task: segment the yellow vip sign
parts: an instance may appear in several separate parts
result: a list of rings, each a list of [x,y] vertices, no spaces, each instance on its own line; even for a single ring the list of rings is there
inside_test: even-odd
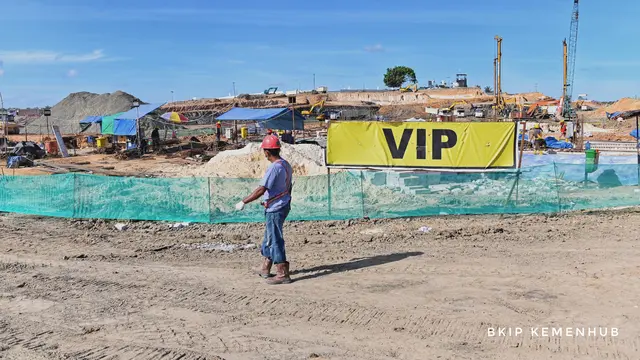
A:
[[[441,169],[445,168],[458,169],[489,169],[514,168],[516,164],[516,138],[515,123],[509,122],[459,123],[423,122],[332,122],[328,130],[326,161],[328,166],[357,167],[427,168]]]

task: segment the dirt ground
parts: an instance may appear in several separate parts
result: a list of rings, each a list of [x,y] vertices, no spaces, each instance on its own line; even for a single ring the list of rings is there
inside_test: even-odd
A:
[[[270,286],[250,271],[260,260],[257,248],[228,252],[198,248],[201,243],[248,244],[261,242],[262,224],[209,225],[196,223],[178,230],[165,223],[133,222],[125,231],[117,231],[113,222],[45,218],[0,214],[0,359],[463,359],[639,359],[640,311],[640,272],[637,227],[640,222],[640,209],[614,212],[545,216],[442,217],[387,220],[287,223],[285,229],[294,282],[290,285]],[[599,327],[610,332],[603,337],[535,336],[530,327]],[[519,336],[488,337],[491,327],[523,328]],[[417,230],[424,225],[433,228],[428,233]]]

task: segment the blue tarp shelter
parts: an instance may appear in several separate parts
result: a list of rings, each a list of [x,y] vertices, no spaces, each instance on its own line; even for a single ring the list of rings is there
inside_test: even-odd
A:
[[[134,108],[126,112],[120,114],[114,119],[113,124],[113,135],[122,136],[136,136],[136,123],[138,119],[143,117],[161,107],[165,103],[157,103],[155,104],[144,104],[139,106],[139,108]]]
[[[160,107],[164,105],[164,103],[157,103],[155,104],[144,104],[140,105],[137,109],[135,108],[121,114],[115,120],[136,120],[143,117],[148,114],[154,111]]]
[[[574,147],[571,143],[564,141],[560,141],[555,138],[556,137],[551,137],[546,137],[545,140],[547,148],[558,149],[570,149]]]
[[[87,124],[100,123],[102,120],[102,116],[87,116],[86,118],[80,121],[80,124]]]
[[[296,110],[292,116],[292,109],[286,108],[258,109],[248,108],[234,108],[219,116],[216,120],[223,121],[251,121],[256,122],[257,127],[265,129],[284,130],[294,130],[294,116],[295,118],[295,130],[304,130],[304,125],[305,117]]]
[[[136,120],[120,119],[115,119],[114,122],[113,131],[113,135],[122,136],[136,136]]]

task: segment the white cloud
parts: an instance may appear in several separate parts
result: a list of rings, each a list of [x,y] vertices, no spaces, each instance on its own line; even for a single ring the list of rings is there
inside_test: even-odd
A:
[[[363,49],[367,52],[373,53],[378,52],[383,52],[385,51],[384,47],[380,44],[375,44],[377,45],[369,46],[368,46]]]
[[[69,54],[51,51],[4,51],[0,50],[0,60],[8,63],[27,64],[65,63],[75,63],[88,62],[107,59],[102,50],[94,50],[93,52],[81,54]]]
[[[1,69],[0,67],[0,76],[3,76],[5,73],[4,69]]]
[[[67,74],[68,77],[74,77],[78,76],[78,71],[74,69],[72,69],[68,71]]]

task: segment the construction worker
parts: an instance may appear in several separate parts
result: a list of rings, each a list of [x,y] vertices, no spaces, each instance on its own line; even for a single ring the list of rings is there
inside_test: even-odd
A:
[[[541,127],[539,123],[536,123],[533,130],[531,131],[530,136],[530,141],[531,141],[534,148],[534,154],[536,155],[541,154],[543,153],[542,148],[545,142],[543,138],[542,137],[542,132]]]
[[[280,157],[280,140],[274,135],[267,135],[263,140],[261,147],[267,160],[271,162],[259,186],[248,196],[236,205],[236,210],[240,211],[244,209],[245,205],[258,199],[264,195],[264,200],[261,204],[265,207],[266,226],[261,251],[263,258],[262,268],[257,271],[261,277],[267,279],[268,284],[287,284],[291,282],[289,274],[289,263],[286,258],[285,245],[283,234],[283,224],[289,213],[290,209],[292,182],[292,167],[288,162]],[[273,278],[270,270],[273,264],[276,268],[276,274]]]
[[[560,123],[561,140],[562,139],[566,139],[567,131],[567,127],[564,120],[561,120]]]
[[[152,142],[153,149],[154,153],[158,153],[160,150],[160,141],[159,128],[157,127],[155,127],[151,134]]]
[[[219,120],[216,125],[216,137],[218,142],[222,141],[221,140],[221,123]]]
[[[285,130],[285,132],[281,137],[282,142],[289,144],[294,144],[294,138],[292,132],[289,130]]]

